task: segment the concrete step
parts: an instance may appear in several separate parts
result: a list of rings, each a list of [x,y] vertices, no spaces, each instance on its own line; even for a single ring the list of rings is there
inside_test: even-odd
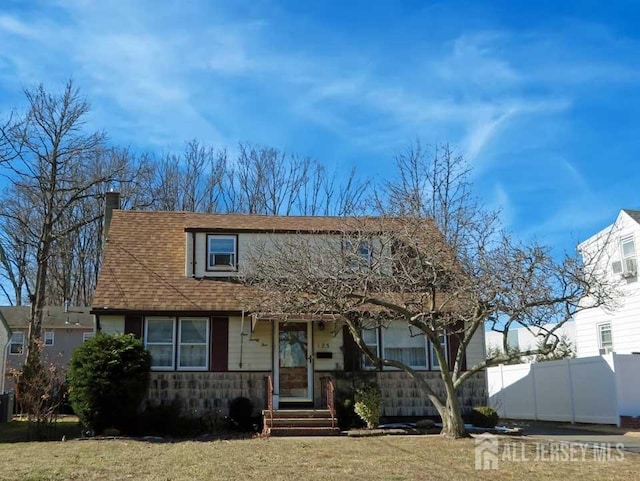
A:
[[[276,418],[331,418],[331,412],[327,409],[279,409],[273,411],[273,417]],[[268,416],[270,415],[268,410],[263,410],[262,413],[263,416]]]
[[[276,417],[272,420],[267,416],[265,416],[265,425],[272,427],[331,427],[337,425],[337,420],[330,417],[326,418],[286,418]]]
[[[329,427],[274,427],[265,429],[265,434],[276,437],[295,436],[332,436],[339,435],[340,431],[338,427],[333,428]]]

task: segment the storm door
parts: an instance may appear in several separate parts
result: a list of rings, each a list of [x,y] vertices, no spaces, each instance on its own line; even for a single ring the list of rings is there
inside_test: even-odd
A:
[[[311,336],[311,322],[278,322],[278,345],[277,354],[278,382],[279,402],[305,402],[312,401],[312,364],[313,358]]]

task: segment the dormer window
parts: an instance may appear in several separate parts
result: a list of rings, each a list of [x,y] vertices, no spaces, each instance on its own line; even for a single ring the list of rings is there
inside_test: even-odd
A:
[[[207,235],[207,270],[212,271],[234,271],[237,267],[237,236],[231,235]]]

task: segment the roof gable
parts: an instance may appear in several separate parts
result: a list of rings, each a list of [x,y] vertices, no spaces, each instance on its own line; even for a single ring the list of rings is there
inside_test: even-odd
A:
[[[633,220],[637,223],[640,224],[640,211],[638,210],[622,209],[621,213],[622,212],[623,212]]]

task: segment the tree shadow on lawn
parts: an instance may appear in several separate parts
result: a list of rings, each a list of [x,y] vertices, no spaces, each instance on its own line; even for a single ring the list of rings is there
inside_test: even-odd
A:
[[[30,423],[25,419],[17,417],[10,422],[4,424],[0,424],[0,443],[9,443],[32,442],[60,441],[64,439],[74,439],[82,437],[82,427],[75,416],[64,416],[53,423]]]

